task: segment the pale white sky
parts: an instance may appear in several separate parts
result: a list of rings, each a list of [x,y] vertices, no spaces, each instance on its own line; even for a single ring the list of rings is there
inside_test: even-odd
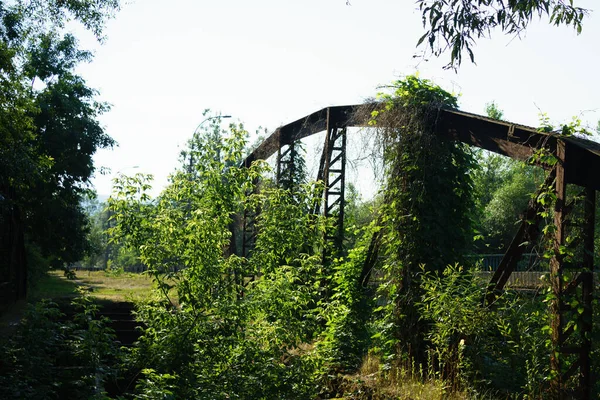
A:
[[[442,70],[449,58],[427,61],[413,57],[417,40],[422,34],[421,17],[412,0],[352,0],[348,7],[345,0],[211,0],[135,0],[126,5],[106,29],[107,41],[100,46],[87,35],[80,35],[82,47],[94,49],[95,61],[78,69],[89,85],[101,91],[100,98],[113,104],[112,110],[101,118],[106,130],[120,144],[113,151],[99,151],[95,158],[96,165],[127,173],[140,172],[155,174],[156,195],[176,166],[179,152],[200,121],[205,107],[243,121],[250,132],[261,126],[270,130],[327,106],[358,103],[376,94],[378,86],[386,84],[401,76],[419,71],[420,76],[431,79],[448,90],[461,94],[460,105],[463,110],[483,114],[485,103],[495,100],[510,121],[537,126],[539,107],[558,123],[584,112],[583,119],[595,126],[600,116],[600,16],[594,12],[584,23],[583,33],[577,36],[571,28],[557,28],[536,22],[521,40],[499,35],[492,39],[479,42],[475,50],[477,66],[466,61],[458,73]],[[98,175],[93,180],[99,194],[108,195],[111,189],[111,175]],[[592,9],[594,1],[575,2]]]

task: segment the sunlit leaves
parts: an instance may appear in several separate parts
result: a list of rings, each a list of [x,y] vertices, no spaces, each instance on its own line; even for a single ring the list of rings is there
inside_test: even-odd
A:
[[[301,185],[293,194],[262,181],[258,194],[253,189],[266,170],[265,162],[257,162],[245,169],[241,164],[247,134],[242,125],[232,124],[224,130],[217,118],[194,134],[183,157],[181,170],[172,175],[170,185],[153,201],[146,197],[149,181],[147,176],[118,177],[109,205],[117,226],[111,230],[114,235],[139,249],[140,257],[156,281],[163,301],[142,308],[142,318],[148,327],[142,338],[150,358],[143,367],[153,370],[140,386],[145,394],[157,393],[161,384],[166,394],[174,387],[177,398],[219,398],[223,390],[244,398],[256,398],[266,390],[277,398],[288,398],[290,393],[304,393],[312,388],[304,383],[314,367],[309,359],[291,353],[290,349],[313,340],[319,328],[322,269],[322,254],[325,219],[306,212],[314,207],[315,192],[321,185]],[[236,233],[240,233],[240,216],[244,210],[261,211],[256,219],[257,237],[250,259],[236,255]]]
[[[460,66],[465,51],[472,63],[476,62],[473,49],[477,41],[482,38],[489,37],[495,29],[500,29],[503,34],[519,36],[529,25],[535,17],[548,18],[550,23],[556,26],[564,25],[571,26],[580,34],[583,21],[589,11],[574,5],[572,1],[567,2],[560,0],[505,1],[501,0],[417,0],[418,7],[422,14],[423,25],[427,32],[418,39],[417,46],[426,45],[431,52],[437,57],[449,51],[451,59],[445,67],[456,69]]]

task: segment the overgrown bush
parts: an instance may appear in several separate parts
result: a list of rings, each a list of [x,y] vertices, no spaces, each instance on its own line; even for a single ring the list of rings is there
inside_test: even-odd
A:
[[[413,76],[409,76],[391,85],[392,93],[381,95],[381,102],[371,114],[371,124],[376,127],[383,149],[386,179],[381,224],[386,230],[382,245],[385,260],[381,264],[385,279],[380,288],[381,300],[385,304],[378,309],[379,344],[390,361],[403,359],[407,366],[425,363],[425,339],[427,324],[420,316],[416,304],[422,296],[420,266],[424,265],[426,271],[442,271],[448,264],[467,262],[464,258],[473,236],[471,214],[473,210],[472,181],[469,173],[475,162],[470,152],[464,145],[436,135],[437,120],[441,108],[457,109],[457,98],[431,82]]]
[[[431,323],[427,338],[432,369],[438,377],[447,381],[453,390],[462,390],[491,392],[501,398],[517,394],[537,399],[543,391],[548,371],[549,350],[547,344],[548,338],[542,334],[548,322],[548,316],[542,296],[534,296],[509,292],[498,298],[492,306],[484,306],[483,300],[486,293],[486,284],[476,273],[457,266],[450,266],[440,275],[426,271],[421,280],[424,294],[419,306],[423,319]]]
[[[74,300],[73,306],[75,311],[73,320],[66,320],[56,303],[41,301],[29,307],[16,331],[0,348],[0,399],[105,399],[104,383],[115,377],[117,372],[116,366],[119,353],[112,330],[106,326],[106,321],[97,318],[97,307],[87,296],[83,295]]]
[[[193,162],[172,177],[172,182],[155,202],[150,202],[145,193],[149,186],[142,176],[121,179],[109,203],[117,224],[112,231],[114,236],[139,249],[140,257],[157,283],[162,300],[141,306],[138,317],[147,326],[131,359],[143,373],[136,389],[137,398],[212,398],[217,399],[312,398],[317,390],[313,378],[317,363],[311,344],[322,328],[322,282],[325,277],[321,257],[325,219],[306,213],[312,206],[314,186],[296,185],[294,193],[262,184],[262,192],[252,194],[253,183],[265,170],[265,164],[258,163],[248,168],[240,167],[246,133],[241,126],[231,125],[228,131],[220,131],[216,124],[194,139],[188,154]],[[236,242],[231,233],[244,207],[261,211],[256,220],[257,236],[251,259],[234,255]]]
[[[327,373],[350,372],[357,371],[367,354],[373,333],[370,323],[373,305],[373,299],[368,296],[374,290],[367,288],[363,288],[360,279],[368,248],[375,224],[370,227],[363,232],[362,239],[358,241],[356,246],[350,250],[348,256],[334,261],[334,274],[330,284],[334,287],[330,301],[325,309],[323,314],[327,322],[327,328],[324,332],[319,343],[321,353]]]

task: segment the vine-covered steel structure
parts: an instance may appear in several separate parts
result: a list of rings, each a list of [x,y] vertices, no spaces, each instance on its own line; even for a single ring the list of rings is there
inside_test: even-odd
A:
[[[545,132],[529,127],[456,110],[438,109],[434,132],[439,136],[455,140],[518,160],[530,160],[541,152],[552,155],[555,162],[546,162],[544,157],[538,157],[538,165],[548,171],[548,177],[539,191],[550,191],[556,195],[554,214],[554,239],[550,270],[552,297],[550,304],[552,341],[554,351],[550,361],[553,373],[552,390],[559,398],[571,394],[583,399],[590,398],[592,382],[590,365],[592,318],[595,210],[596,206],[596,191],[600,190],[600,144],[580,137]],[[276,129],[243,162],[248,167],[253,161],[268,158],[278,152],[278,177],[285,176],[285,170],[292,167],[288,158],[281,157],[299,140],[325,130],[325,141],[317,178],[325,183],[320,211],[334,218],[336,225],[327,238],[332,244],[329,249],[341,249],[344,231],[344,187],[346,171],[346,142],[347,128],[368,126],[369,110],[377,110],[378,104],[327,107]],[[487,303],[492,304],[497,295],[503,288],[526,248],[521,244],[540,235],[541,204],[533,199],[523,214],[521,225],[489,284]],[[362,284],[366,285],[376,257],[380,235],[374,235],[361,277]],[[565,262],[565,249],[569,246],[579,246],[584,254],[580,265]],[[584,200],[584,220],[574,228],[570,216],[574,203]],[[566,244],[567,229],[580,229],[582,241]],[[567,185],[575,185],[583,188],[582,195],[569,200],[567,194]],[[252,235],[247,233],[250,227],[244,226],[244,249],[250,248]]]

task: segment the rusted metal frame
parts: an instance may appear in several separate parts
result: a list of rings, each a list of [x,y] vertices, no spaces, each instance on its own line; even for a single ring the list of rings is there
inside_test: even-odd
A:
[[[254,247],[257,234],[255,224],[257,216],[255,212],[248,210],[244,210],[242,225],[242,256],[246,258],[250,258],[251,251]]]
[[[341,135],[342,145],[340,150],[342,156],[340,160],[342,168],[341,169],[341,181],[339,184],[339,198],[340,202],[338,219],[339,221],[338,229],[339,247],[341,249],[343,245],[343,241],[345,233],[344,229],[345,209],[345,184],[347,155],[346,151],[347,143],[347,129],[345,126],[341,131]]]
[[[580,273],[577,276],[563,288],[563,295],[570,295],[574,294],[578,286],[583,282],[586,273],[585,271]]]
[[[323,213],[326,217],[331,217],[336,210],[335,234],[331,235],[327,233],[325,235],[325,240],[329,242],[333,241],[334,251],[338,252],[342,249],[344,230],[343,219],[344,221],[344,214],[346,147],[346,127],[347,117],[340,117],[340,114],[335,112],[333,108],[326,109],[326,128],[325,141],[321,157],[317,179],[323,182],[324,186],[322,192],[316,195],[322,199],[322,203],[316,200],[313,212],[316,215],[322,207]],[[324,260],[328,258],[329,246],[325,246],[323,256]]]
[[[294,168],[295,161],[292,155],[295,146],[295,142],[292,143],[291,142],[283,152],[281,147],[278,152],[277,169],[277,185],[284,188],[288,189],[293,187],[293,177],[292,172]]]
[[[560,351],[560,347],[564,342],[563,285],[563,256],[561,253],[561,249],[564,245],[566,237],[563,208],[565,204],[567,184],[565,178],[566,145],[563,140],[558,140],[556,148],[556,158],[558,159],[555,172],[556,176],[555,183],[556,199],[554,217],[555,233],[553,247],[553,256],[550,262],[550,282],[553,295],[550,305],[551,319],[550,323],[551,331],[551,338],[553,349],[550,360],[551,368],[554,374],[554,378],[551,383],[552,392],[558,398],[563,398],[566,392],[565,381],[565,376],[563,373],[564,362],[563,355]]]
[[[566,184],[574,184],[600,191],[600,182],[596,174],[600,167],[600,146],[587,140],[578,138],[560,138],[556,135],[537,132],[535,129],[493,120],[483,117],[453,110],[440,110],[437,126],[437,133],[468,144],[521,160],[527,159],[538,149],[544,147],[548,150],[557,154],[560,160],[555,184],[559,197],[555,212],[555,218],[557,229],[555,235],[555,254],[551,262],[551,282],[556,298],[551,304],[553,333],[551,338],[556,346],[564,342],[562,313],[565,309],[560,298],[566,293],[562,289],[562,272],[565,265],[559,251],[565,240],[564,205]],[[327,125],[333,110],[344,116],[346,122],[343,126],[365,126],[366,121],[351,121],[351,115],[360,105],[326,108],[278,129],[269,137],[244,161],[244,165],[249,166],[251,162],[257,159],[266,159],[278,149],[281,143],[290,143],[294,140],[309,136],[325,129],[329,132]],[[565,141],[569,146],[570,165],[567,170],[564,163]],[[550,363],[554,370],[561,373],[560,359],[553,356]],[[559,389],[558,393],[562,393],[563,377],[559,375],[553,386]],[[579,360],[571,365],[567,372],[576,370],[582,364]],[[551,166],[541,165],[547,169]]]
[[[590,356],[592,348],[591,338],[592,330],[593,309],[592,305],[594,284],[593,280],[594,260],[595,217],[596,199],[596,191],[589,187],[585,189],[584,221],[584,227],[583,240],[584,244],[583,265],[584,270],[580,275],[580,279],[582,283],[582,296],[583,312],[580,317],[581,325],[581,339],[582,343],[580,357],[580,386],[581,390],[580,394],[582,399],[586,400],[591,398],[591,390],[592,384]]]
[[[327,239],[333,240],[336,252],[341,251],[343,245],[344,231],[345,182],[346,146],[346,127],[340,128],[334,124],[330,124],[327,134],[329,138],[327,142],[328,146],[327,157],[324,170],[324,210],[325,216],[329,217],[335,214],[336,219],[335,228],[335,234]]]
[[[340,183],[342,179],[342,175],[341,175],[337,177],[330,183],[332,185],[330,186],[334,186],[339,183]]]
[[[329,125],[327,125],[323,149],[321,153],[319,168],[317,175],[317,181],[325,182],[324,176],[325,172],[326,164],[328,163],[329,145]],[[319,213],[324,204],[323,194],[324,196],[324,190],[314,194],[320,200],[312,202],[314,205],[313,214],[319,214]]]
[[[549,150],[553,152],[555,145],[554,137],[539,133],[532,129],[500,121],[494,121],[480,116],[452,110],[443,110],[438,121],[438,132],[455,140],[519,160],[524,161],[529,159],[535,150],[543,146],[548,146]]]
[[[565,182],[571,184],[600,190],[600,183],[596,171],[600,170],[600,144],[589,140],[577,137],[562,137],[555,133],[540,132],[533,128],[496,120],[478,115],[455,110],[441,109],[437,123],[437,133],[467,144],[481,148],[519,160],[527,160],[538,149],[544,147],[551,152],[555,152],[558,139],[568,145],[570,157],[569,167],[565,172]],[[539,165],[547,170],[551,169],[551,165]]]
[[[279,187],[279,183],[281,174],[281,162],[282,156],[281,149],[281,145],[280,145],[277,150],[277,154],[276,175],[276,183]]]
[[[574,375],[577,371],[577,370],[581,368],[581,359],[578,359],[574,361],[564,373],[562,378],[564,382],[565,381],[566,381]],[[557,396],[561,397],[565,397],[566,394],[568,394],[568,389],[564,388],[562,392]],[[574,353],[573,354],[579,351],[578,349],[573,349]],[[572,395],[568,397],[572,398]],[[579,396],[578,396],[578,398],[583,398]],[[564,354],[569,354],[565,352]]]
[[[558,135],[540,132],[533,128],[491,119],[478,115],[455,110],[440,109],[436,130],[438,134],[478,147],[519,160],[527,160],[533,152],[545,144],[550,151],[554,151]],[[326,130],[326,122],[328,114],[338,122],[338,126],[357,127],[368,126],[368,113],[361,113],[362,119],[355,118],[355,111],[365,107],[375,110],[378,104],[362,104],[360,105],[339,106],[324,108],[279,128],[263,142],[244,160],[243,165],[248,166],[255,160],[266,159],[276,153],[281,143],[286,144]],[[568,143],[572,161],[566,173],[566,183],[589,187],[600,190],[600,183],[595,172],[600,170],[600,145],[589,140],[574,137],[560,139]]]
[[[243,165],[250,166],[253,161],[257,160],[266,159],[276,153],[280,144],[288,144],[320,132],[327,130],[327,121],[328,117],[336,122],[338,126],[366,126],[367,121],[359,121],[354,118],[355,110],[369,105],[348,105],[346,106],[335,106],[324,108],[297,120],[276,129],[276,131],[266,139],[244,160]]]
[[[551,366],[555,374],[555,378],[552,383],[554,393],[558,399],[567,395],[567,383],[579,369],[579,383],[577,393],[577,398],[590,399],[592,385],[590,359],[591,348],[593,281],[594,247],[595,201],[595,190],[589,187],[585,188],[584,219],[583,233],[582,237],[584,248],[583,270],[568,284],[564,286],[563,271],[565,266],[562,248],[565,244],[567,226],[566,221],[566,216],[571,208],[566,205],[566,192],[565,171],[567,163],[566,154],[566,145],[560,140],[557,146],[557,157],[559,161],[557,169],[556,189],[557,199],[555,211],[555,226],[554,255],[550,263],[552,289],[554,298],[551,304],[551,316],[552,339],[554,349],[559,352],[558,356],[553,352],[551,359]],[[565,301],[567,297],[578,296],[577,288],[581,287],[581,294],[580,303],[583,307],[582,312],[575,310]],[[580,333],[580,345],[569,345],[575,332],[574,326],[567,323],[567,318],[576,320]],[[577,359],[567,359],[576,355]]]
[[[544,182],[538,190],[535,196],[529,201],[528,206],[518,230],[515,236],[511,242],[506,252],[497,269],[494,273],[488,285],[488,292],[486,296],[487,304],[492,304],[495,300],[498,293],[503,289],[526,249],[522,244],[527,240],[534,241],[539,236],[539,225],[541,221],[540,213],[543,206],[537,200],[541,192],[545,190],[551,185],[555,178],[555,170],[551,170]]]
[[[329,203],[326,209],[326,214],[329,216],[331,216],[335,210],[341,203],[341,199],[340,198],[336,198],[332,203]],[[330,193],[329,191],[329,195],[332,195],[331,191]],[[334,193],[338,193],[340,192],[336,192]]]

